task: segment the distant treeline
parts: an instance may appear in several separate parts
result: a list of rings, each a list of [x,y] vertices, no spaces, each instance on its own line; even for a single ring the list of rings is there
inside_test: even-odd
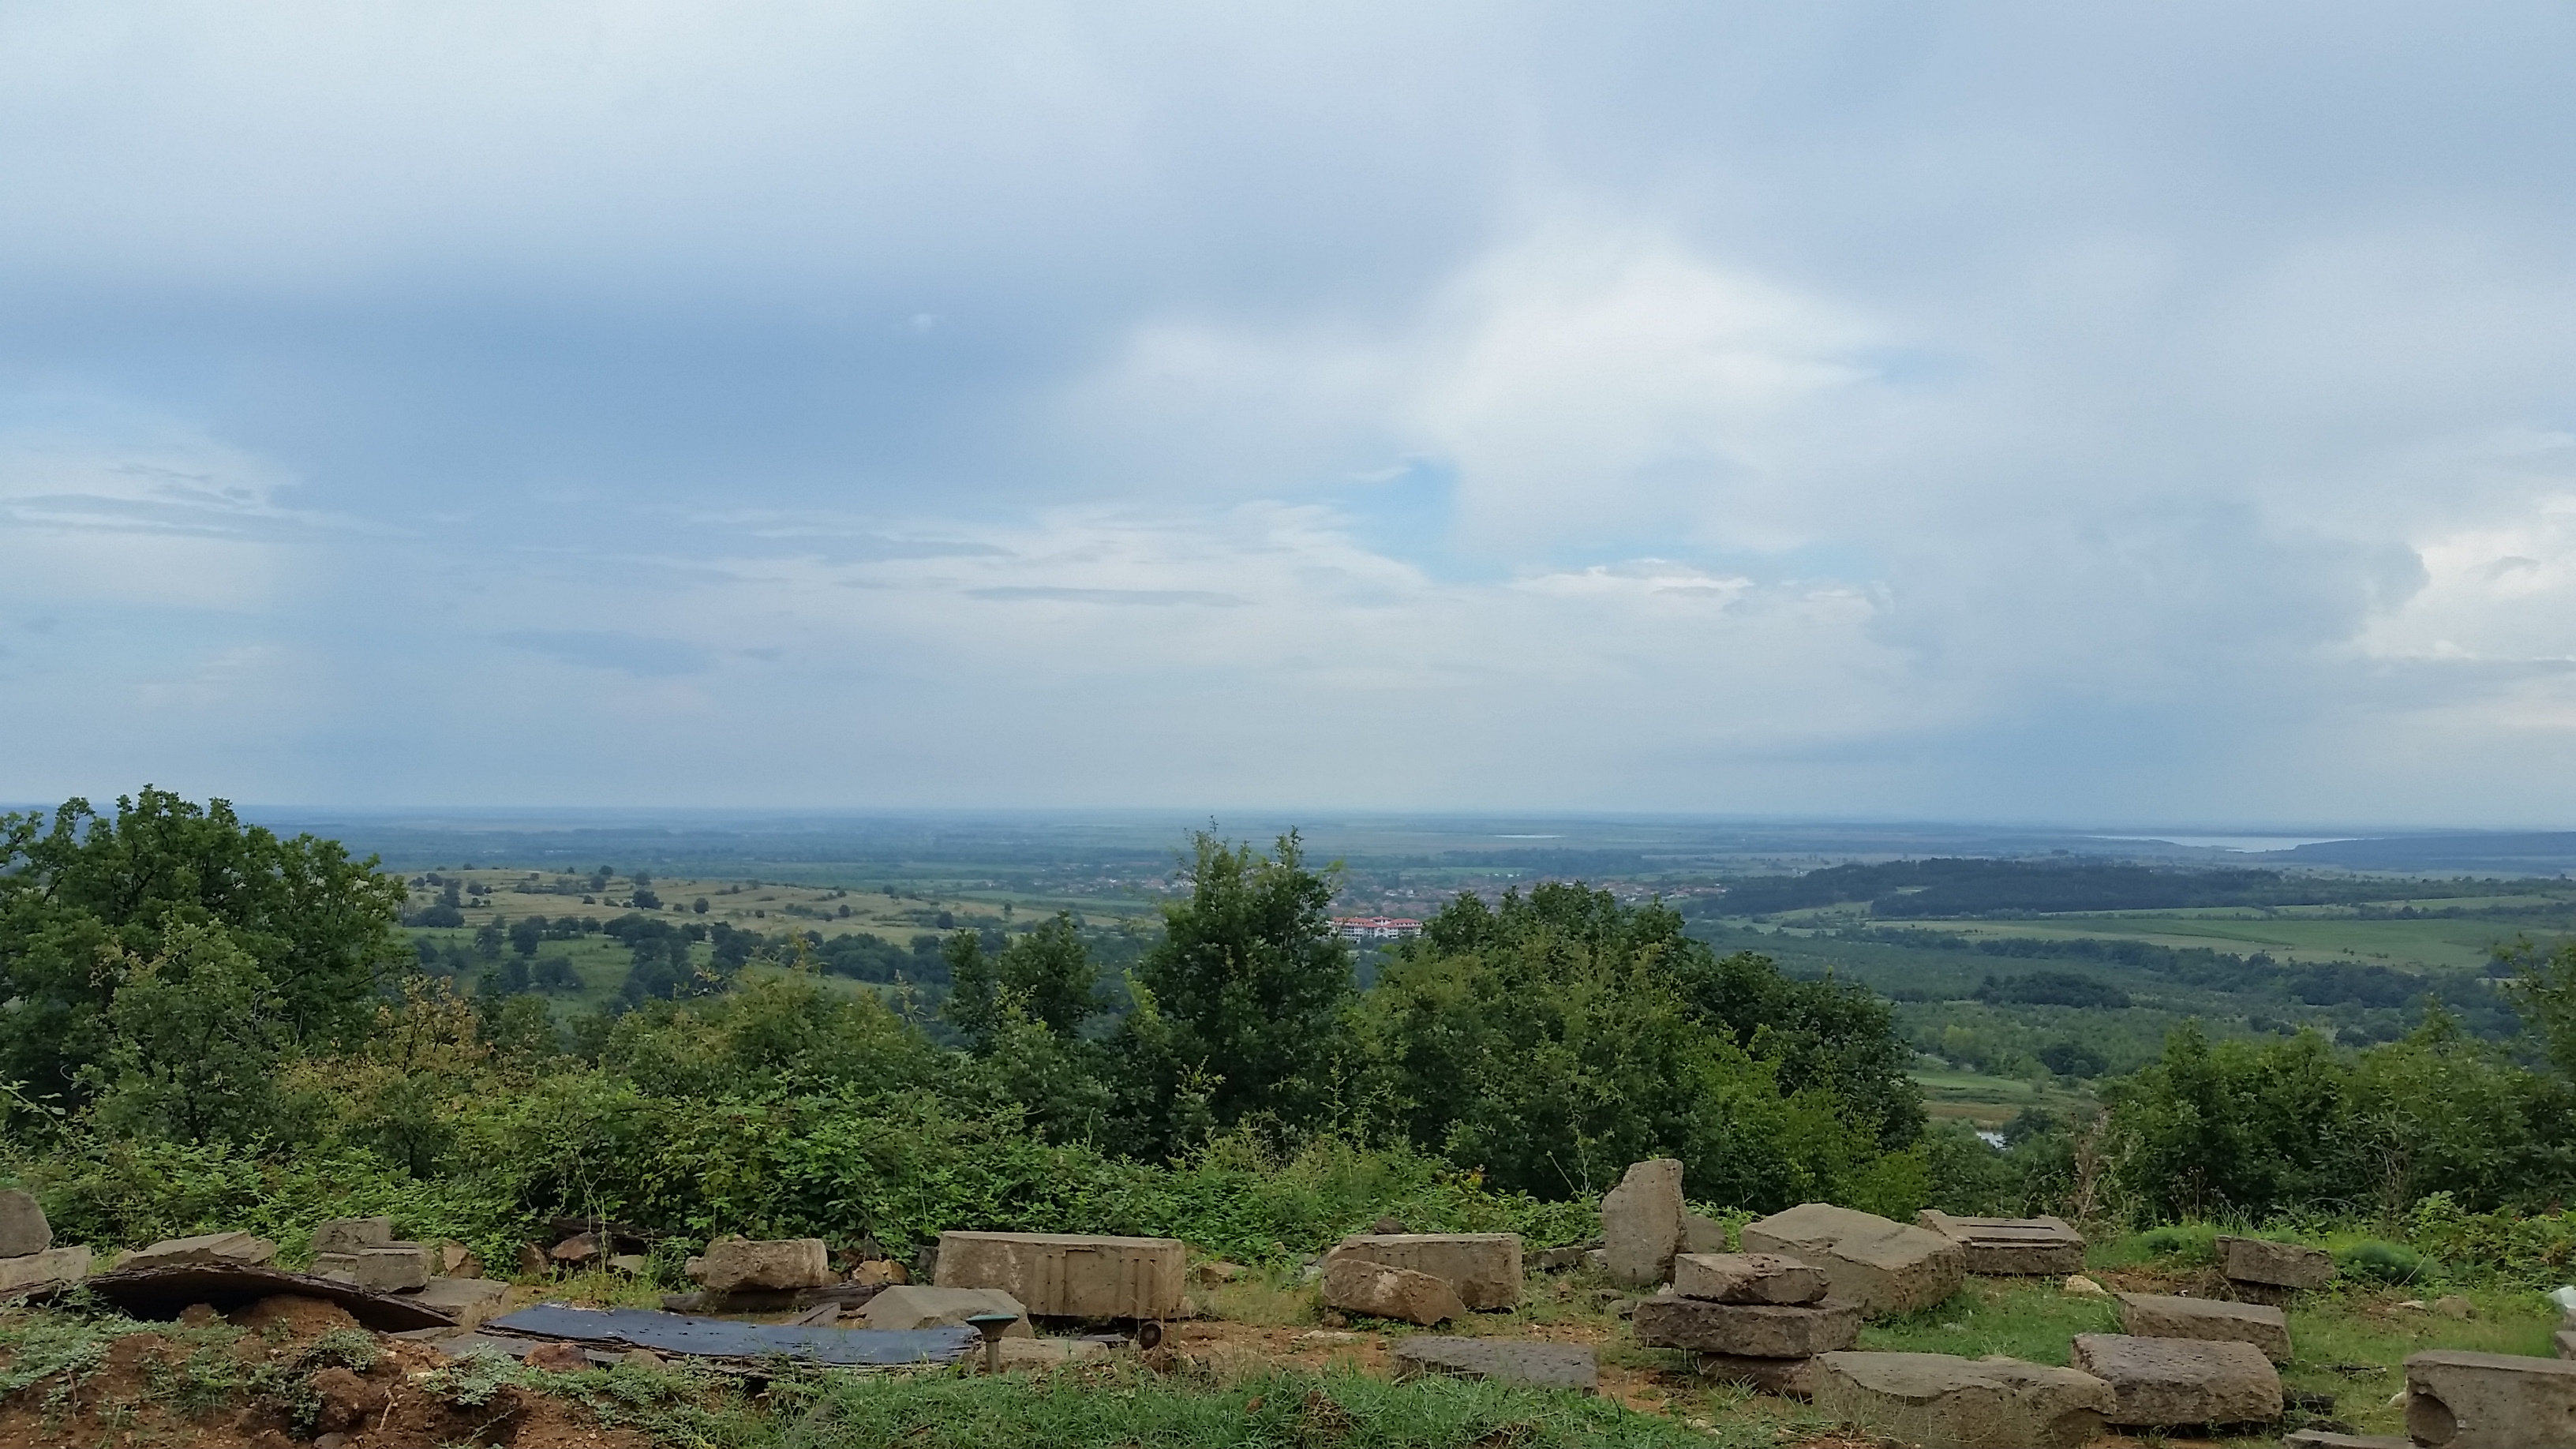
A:
[[[2017,959],[2089,960],[2146,971],[2183,984],[2229,993],[2268,993],[2313,1006],[2351,1005],[2408,1009],[2433,996],[2454,1008],[2485,1016],[2498,1008],[2490,992],[2469,979],[2404,971],[2375,963],[2279,962],[2266,951],[2242,955],[2201,947],[2173,947],[2130,939],[2005,937],[1985,938],[1915,927],[1874,929],[1849,933],[1849,938],[1922,949],[1952,950]],[[2034,987],[1997,985],[1999,992],[2045,990],[2071,973],[2042,972],[2005,981],[2043,983]],[[1978,999],[2033,1002],[2050,1000],[2046,994],[1993,994],[1981,987]],[[2107,1000],[2058,1004],[2108,1005]]]
[[[2177,870],[2088,861],[2057,862],[1937,858],[1928,860],[1834,866],[1791,877],[1757,877],[1729,883],[1723,896],[1696,901],[1694,914],[1757,916],[1832,905],[1866,903],[1875,917],[1899,919],[1950,918],[2093,911],[2342,904],[2387,900],[2394,891],[2390,882],[2328,878],[2252,869]],[[2521,882],[2407,882],[2406,893],[2426,897],[2508,893],[2537,888]]]

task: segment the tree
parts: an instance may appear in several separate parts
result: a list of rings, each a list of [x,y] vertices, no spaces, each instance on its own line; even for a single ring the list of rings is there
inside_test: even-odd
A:
[[[546,922],[542,916],[531,916],[514,923],[508,929],[508,937],[512,946],[520,956],[534,957],[539,950],[545,934]]]
[[[952,936],[941,952],[949,968],[952,990],[943,1010],[950,1023],[980,1045],[1008,1013],[1015,1012],[1058,1037],[1070,1037],[1097,1008],[1095,997],[1097,973],[1070,912],[1060,911],[1053,919],[1008,942],[997,956],[986,956],[978,931],[963,931]]]
[[[1120,1049],[1132,1109],[1168,1122],[1186,1083],[1197,1083],[1212,1121],[1222,1128],[1258,1114],[1289,1124],[1313,1120],[1325,1107],[1338,1014],[1353,991],[1351,956],[1327,915],[1338,867],[1319,872],[1307,866],[1300,836],[1292,830],[1265,856],[1204,831],[1193,833],[1189,899],[1163,905],[1165,936],[1138,965],[1134,984],[1153,1007],[1143,1020],[1131,1014]]]
[[[148,786],[104,817],[77,797],[52,813],[0,814],[0,1003],[0,1076],[25,1083],[30,1091],[84,1097],[91,1091],[82,1069],[105,1060],[110,1033],[106,1018],[116,978],[99,967],[105,953],[146,962],[163,956],[171,933],[185,926],[219,933],[253,962],[281,1004],[277,1021],[292,1041],[320,1048],[365,1030],[377,984],[411,954],[392,932],[407,894],[400,879],[377,873],[375,859],[352,860],[341,845],[304,834],[288,840],[241,822],[225,800],[197,805]]]
[[[258,964],[217,925],[181,922],[165,933],[162,952],[147,962],[116,956],[123,969],[107,1015],[112,1038],[105,1060],[83,1070],[98,1092],[97,1115],[112,1130],[195,1143],[218,1139],[244,1142],[275,1129],[276,1072],[288,1042],[287,1002]]]

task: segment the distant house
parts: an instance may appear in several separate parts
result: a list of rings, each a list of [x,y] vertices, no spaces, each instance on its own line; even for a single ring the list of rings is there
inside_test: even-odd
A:
[[[1417,919],[1378,916],[1334,918],[1333,925],[1336,933],[1344,939],[1361,942],[1394,940],[1419,936],[1423,924]]]

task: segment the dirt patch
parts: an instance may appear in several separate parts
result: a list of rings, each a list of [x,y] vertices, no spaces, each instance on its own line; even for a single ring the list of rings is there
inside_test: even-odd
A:
[[[345,1309],[328,1301],[295,1295],[279,1295],[261,1299],[232,1313],[227,1320],[237,1327],[298,1340],[312,1339],[337,1329],[357,1330],[361,1326]]]

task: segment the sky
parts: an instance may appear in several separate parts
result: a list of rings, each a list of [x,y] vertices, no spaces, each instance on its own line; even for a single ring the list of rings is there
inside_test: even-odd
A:
[[[2566,825],[2576,818],[2576,51],[2569,4],[2155,3],[977,4],[5,0],[0,6],[0,800],[166,788],[245,801],[329,805],[1563,810],[2255,828]]]

